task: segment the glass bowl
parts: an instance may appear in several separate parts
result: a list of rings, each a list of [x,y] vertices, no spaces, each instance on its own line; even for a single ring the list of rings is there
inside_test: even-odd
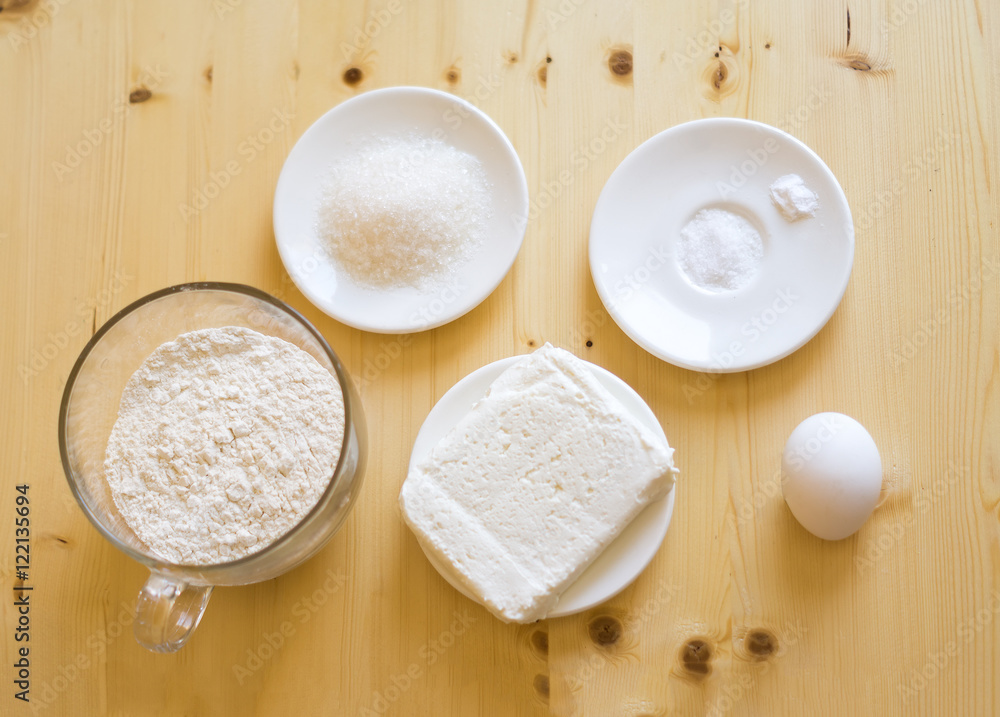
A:
[[[152,293],[118,312],[88,342],[70,373],[61,403],[58,428],[61,457],[68,483],[81,508],[102,536],[126,555],[150,568],[151,576],[139,594],[135,627],[136,639],[150,650],[170,653],[182,647],[200,620],[214,586],[247,584],[267,580],[292,569],[316,553],[341,528],[361,488],[367,457],[367,433],[363,411],[354,383],[324,338],[303,316],[279,300],[253,288],[237,284],[202,282],[174,286]],[[207,565],[181,565],[170,563],[148,549],[125,522],[114,503],[104,473],[105,452],[124,387],[134,372],[157,347],[187,331],[230,326],[245,327],[289,342],[310,354],[338,380],[344,397],[345,428],[339,461],[325,490],[312,510],[292,529],[260,551],[230,562]]]

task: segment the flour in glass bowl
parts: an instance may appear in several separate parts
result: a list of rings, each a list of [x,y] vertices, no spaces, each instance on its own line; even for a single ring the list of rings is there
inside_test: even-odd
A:
[[[158,347],[132,376],[124,390],[106,451],[105,472],[114,500],[125,521],[152,552],[175,564],[218,564],[258,552],[294,527],[316,504],[333,475],[338,462],[345,429],[344,401],[339,381],[307,353],[289,342],[238,326],[191,331]]]

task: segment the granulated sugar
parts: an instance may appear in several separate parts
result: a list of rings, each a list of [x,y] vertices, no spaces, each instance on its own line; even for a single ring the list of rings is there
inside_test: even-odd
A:
[[[772,183],[769,189],[771,200],[787,221],[796,221],[805,217],[814,216],[819,204],[817,195],[807,186],[802,178],[796,174],[790,174],[780,177]]]
[[[438,286],[483,243],[485,222],[492,216],[491,194],[484,169],[477,158],[442,141],[420,136],[381,137],[364,142],[334,164],[322,189],[318,213],[318,230],[334,260],[356,284],[373,289],[412,286],[423,289]]]
[[[105,473],[115,504],[128,525],[151,551],[171,562],[181,564],[213,564],[235,560],[261,550],[294,527],[314,507],[335,472],[345,431],[345,409],[339,381],[310,355],[291,343],[238,326],[188,332],[156,349],[126,383],[106,451]]]
[[[705,209],[700,211],[681,230],[676,255],[681,269],[696,286],[715,292],[742,288],[754,277],[763,255],[763,245],[760,235],[748,221],[739,215],[720,209]]]

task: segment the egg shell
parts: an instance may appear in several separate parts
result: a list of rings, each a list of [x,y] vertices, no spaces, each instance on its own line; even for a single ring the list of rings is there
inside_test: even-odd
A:
[[[786,502],[795,517],[804,528],[818,537],[828,540],[839,540],[854,534],[870,516],[878,501],[882,482],[882,464],[876,444],[865,428],[855,419],[840,413],[828,412],[813,415],[798,425],[788,439],[782,456],[783,494]]]

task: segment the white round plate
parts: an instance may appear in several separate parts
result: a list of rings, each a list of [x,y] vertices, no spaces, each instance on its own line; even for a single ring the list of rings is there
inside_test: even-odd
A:
[[[711,372],[737,372],[763,366],[783,358],[809,341],[830,319],[846,290],[854,256],[854,229],[847,199],[832,172],[812,150],[789,134],[762,123],[740,119],[725,118],[691,121],[658,134],[630,153],[610,177],[599,198],[592,219],[589,248],[591,272],[600,297],[613,319],[635,342],[660,359],[688,369]],[[690,283],[674,257],[681,229],[701,209],[722,208],[740,215],[752,223],[763,238],[764,255],[755,277],[739,290],[711,293]],[[785,174],[798,174],[820,199],[816,215],[788,223],[770,201],[769,186]]]
[[[673,511],[677,485],[662,499],[647,506],[561,596],[556,608],[547,617],[553,618],[579,613],[610,599],[634,581],[653,559],[667,532]],[[491,383],[506,369],[523,357],[515,356],[491,363],[471,373],[454,385],[435,405],[425,420],[415,441],[409,464],[411,468],[429,456],[434,447],[470,410],[485,394]],[[602,385],[625,406],[629,412],[656,435],[666,438],[655,415],[641,397],[621,379],[601,367],[585,362]],[[431,553],[425,550],[425,555],[438,572],[457,590],[470,599],[476,600]]]
[[[437,90],[418,87],[395,87],[368,92],[341,103],[318,119],[298,140],[284,163],[275,192],[273,219],[277,246],[286,270],[302,293],[328,315],[354,328],[381,333],[405,333],[432,329],[460,317],[478,305],[498,286],[516,259],[526,229],[528,210],[528,189],[523,169],[515,150],[500,128],[485,114],[465,100]],[[345,276],[329,257],[316,228],[320,187],[332,164],[346,152],[356,148],[359,143],[380,135],[413,133],[441,140],[480,159],[490,185],[494,211],[487,227],[483,246],[441,286],[424,290],[409,287],[380,290],[361,287]]]

